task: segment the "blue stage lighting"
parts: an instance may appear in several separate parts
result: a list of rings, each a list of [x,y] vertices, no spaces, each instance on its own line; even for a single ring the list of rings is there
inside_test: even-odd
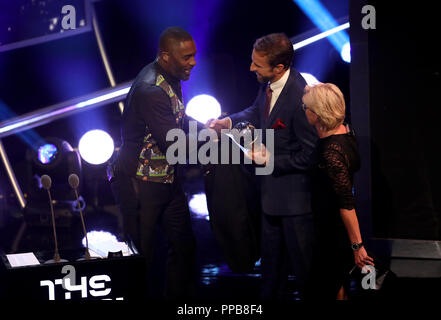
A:
[[[96,165],[104,163],[109,160],[112,155],[114,151],[114,144],[113,140],[108,133],[101,130],[91,130],[82,136],[79,142],[78,149],[82,159],[91,164],[96,164]]]
[[[343,45],[343,46],[340,53],[341,57],[345,62],[350,63],[351,61],[351,50],[350,43],[348,42]]]
[[[218,118],[221,114],[221,107],[218,101],[213,97],[209,95],[203,94],[202,95],[198,95],[192,98],[188,103],[185,111],[187,115],[204,124],[210,119],[214,119]]]
[[[301,9],[321,31],[326,31],[339,26],[336,21],[325,7],[321,4],[319,0],[293,0]],[[342,51],[344,45],[349,42],[349,35],[344,31],[339,31],[341,32],[334,33],[328,36],[328,39],[338,52]]]
[[[42,140],[40,136],[33,130],[28,130],[18,133],[17,136],[30,147],[37,145],[36,144]],[[2,124],[10,119],[17,117],[17,114],[8,106],[0,99],[0,128]]]
[[[56,146],[52,144],[44,144],[38,148],[38,160],[43,164],[48,164],[54,160],[58,153],[58,150]]]

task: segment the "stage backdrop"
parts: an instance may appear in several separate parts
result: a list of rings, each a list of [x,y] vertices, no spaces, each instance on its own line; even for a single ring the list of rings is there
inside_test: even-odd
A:
[[[439,94],[441,87],[440,63],[441,49],[435,46],[435,35],[440,31],[436,9],[418,3],[406,5],[402,3],[394,4],[383,1],[351,1],[351,41],[352,51],[351,78],[351,94],[352,118],[355,126],[359,131],[359,137],[363,160],[363,166],[356,184],[358,196],[362,205],[363,218],[374,237],[440,240],[441,200],[441,173],[438,148],[441,135]],[[362,21],[371,10],[362,12],[364,5],[371,5],[375,9],[376,21],[375,29],[363,30]]]

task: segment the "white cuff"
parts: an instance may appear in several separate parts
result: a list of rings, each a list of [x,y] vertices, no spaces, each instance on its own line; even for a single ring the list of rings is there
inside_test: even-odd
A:
[[[232,121],[230,117],[227,117],[225,118],[229,120],[229,130],[233,129],[232,128]]]

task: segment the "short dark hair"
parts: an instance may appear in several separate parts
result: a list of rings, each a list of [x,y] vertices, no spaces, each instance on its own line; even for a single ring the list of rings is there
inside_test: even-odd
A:
[[[294,52],[292,43],[288,37],[283,33],[274,33],[267,35],[260,38],[255,41],[253,48],[256,52],[261,52],[268,57],[268,62],[271,67],[275,67],[279,64],[283,64],[285,69],[290,68],[292,61]]]
[[[169,27],[163,31],[160,36],[159,41],[159,51],[169,51],[171,46],[172,45],[179,42],[188,41],[193,41],[193,37],[186,31],[183,29],[179,27]]]

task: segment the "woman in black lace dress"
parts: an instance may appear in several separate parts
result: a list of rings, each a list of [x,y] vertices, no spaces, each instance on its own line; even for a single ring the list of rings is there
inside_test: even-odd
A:
[[[314,250],[314,260],[312,274],[314,285],[314,296],[322,298],[339,299],[346,299],[347,286],[349,282],[349,272],[355,264],[362,269],[366,264],[373,265],[373,259],[369,257],[363,245],[356,213],[356,206],[353,193],[353,176],[360,166],[360,160],[355,136],[353,130],[347,125],[343,124],[345,113],[345,104],[343,95],[336,85],[328,83],[320,83],[314,86],[306,86],[303,98],[303,107],[309,122],[316,128],[320,139],[318,146],[319,156],[318,164],[313,170],[312,174],[313,208],[315,224],[316,244]]]

